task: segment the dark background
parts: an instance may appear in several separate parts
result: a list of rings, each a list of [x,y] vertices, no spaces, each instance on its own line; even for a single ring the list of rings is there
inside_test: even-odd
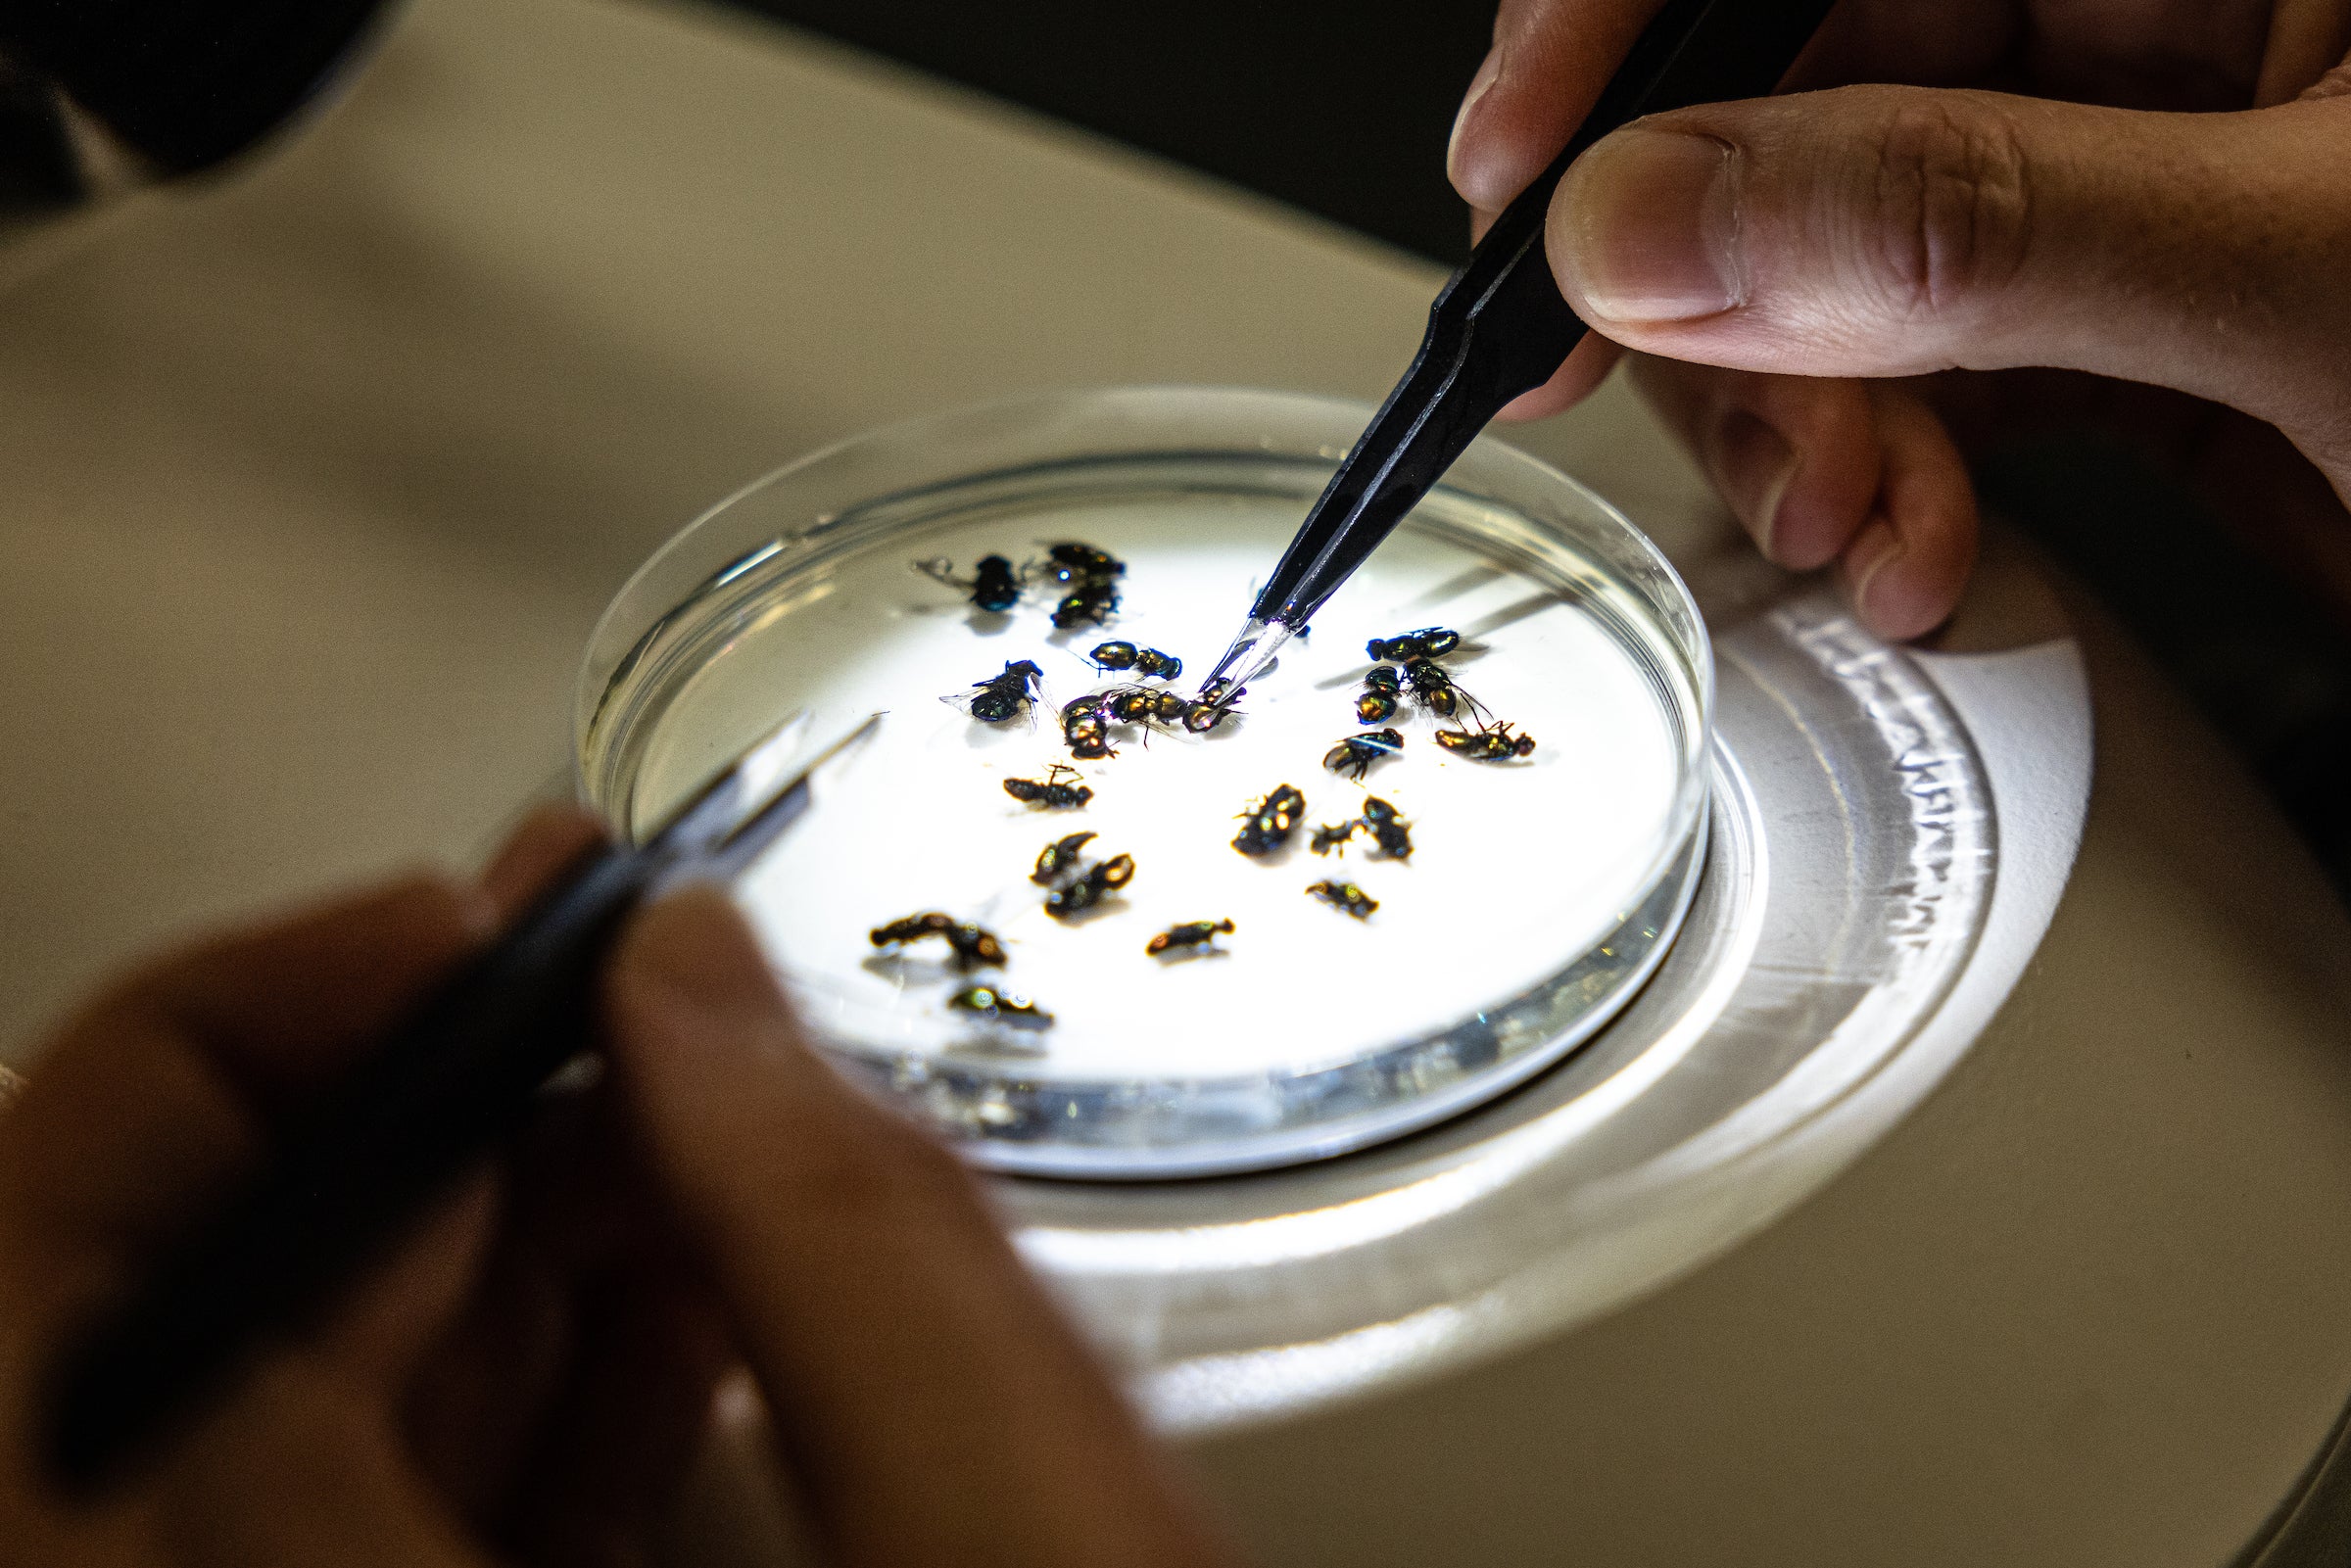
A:
[[[735,0],[741,6],[850,43],[1142,148],[1451,265],[1467,253],[1466,217],[1445,177],[1444,154],[1455,111],[1490,41],[1493,0]]]

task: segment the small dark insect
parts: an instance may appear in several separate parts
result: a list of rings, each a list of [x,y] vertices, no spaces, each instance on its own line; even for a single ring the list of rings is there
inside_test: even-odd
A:
[[[1001,674],[974,684],[972,694],[960,700],[974,718],[986,723],[1003,723],[1019,715],[1032,702],[1032,688],[1041,688],[1041,671],[1032,660],[1007,661]]]
[[[1102,642],[1092,649],[1088,657],[1097,668],[1104,671],[1137,670],[1143,677],[1172,681],[1180,675],[1182,663],[1179,658],[1155,649],[1121,641]]]
[[[1083,778],[1078,771],[1061,764],[1054,764],[1044,780],[1009,778],[1002,782],[1006,792],[1024,803],[1051,808],[1074,808],[1085,805],[1094,795],[1089,785],[1068,782]]]
[[[1104,707],[1110,717],[1121,723],[1133,724],[1147,723],[1157,715],[1157,693],[1146,688],[1130,687],[1117,689],[1105,694]]]
[[[1359,695],[1355,706],[1359,722],[1366,725],[1383,724],[1393,717],[1398,707],[1398,700],[1395,694],[1384,691],[1367,689]]]
[[[941,912],[925,912],[875,928],[869,933],[872,944],[877,947],[910,943],[936,935],[944,938],[954,954],[957,969],[966,973],[983,965],[1002,967],[1008,960],[1000,939],[974,924],[957,922]]]
[[[1232,841],[1232,846],[1244,855],[1265,856],[1286,844],[1307,805],[1303,793],[1285,783],[1241,815],[1245,825]]]
[[[1317,827],[1310,840],[1310,850],[1317,855],[1326,855],[1336,848],[1343,852],[1345,844],[1350,841],[1362,823],[1352,820],[1339,826],[1324,825]]]
[[[1051,545],[1047,551],[1050,564],[1049,573],[1057,583],[1098,582],[1124,575],[1127,568],[1124,562],[1095,546],[1075,542]]]
[[[1110,893],[1126,886],[1133,879],[1134,863],[1130,855],[1123,854],[1088,867],[1082,874],[1047,895],[1044,912],[1054,919],[1067,920],[1098,904]]]
[[[1226,694],[1231,687],[1230,677],[1217,677],[1204,684],[1199,694],[1200,700],[1207,703],[1218,703],[1226,700]],[[1231,696],[1237,698],[1239,691],[1231,691]]]
[[[1051,617],[1053,626],[1061,630],[1070,630],[1085,624],[1107,626],[1115,616],[1120,604],[1120,595],[1111,581],[1080,583],[1056,603]]]
[[[1202,921],[1176,925],[1149,939],[1146,945],[1146,955],[1159,956],[1180,949],[1207,947],[1214,952],[1213,937],[1220,933],[1231,933],[1236,927],[1229,918],[1218,922]]]
[[[949,997],[946,1004],[950,1008],[971,1012],[991,1022],[1022,1029],[1042,1029],[1053,1025],[1053,1016],[1043,1011],[1029,999],[984,985],[971,985]]]
[[[1230,704],[1246,691],[1246,687],[1231,691],[1222,702],[1212,699],[1206,699],[1190,703],[1182,713],[1182,726],[1188,733],[1205,734],[1212,731],[1235,712]]]
[[[1012,562],[1004,556],[990,554],[976,562],[973,578],[965,579],[954,576],[951,560],[939,558],[913,563],[916,569],[939,582],[966,592],[972,604],[983,610],[1000,612],[1012,608],[1019,600],[1021,590]]]
[[[1200,706],[1172,689],[1128,685],[1090,694],[1083,702],[1092,706],[1097,713],[1119,723],[1138,725],[1156,724],[1173,725],[1183,721]]]
[[[889,923],[876,928],[870,933],[873,944],[879,946],[915,940],[934,934],[943,934],[956,924],[951,917],[939,912],[927,912]]]
[[[980,609],[999,612],[1009,609],[1018,601],[1020,591],[1012,562],[1006,557],[992,554],[982,558],[976,565],[972,601]]]
[[[1367,643],[1367,655],[1376,661],[1404,661],[1420,657],[1441,657],[1457,649],[1462,640],[1459,633],[1445,628],[1430,627],[1385,640],[1374,638]]]
[[[1086,624],[1107,626],[1121,604],[1116,580],[1126,572],[1125,564],[1097,547],[1080,543],[1070,542],[1051,545],[1042,574],[1067,591],[1054,606],[1051,619],[1057,629],[1068,630]],[[1112,643],[1104,645],[1115,650],[1130,645]]]
[[[1097,692],[1075,699],[1063,708],[1063,737],[1074,755],[1082,760],[1096,760],[1116,755],[1116,751],[1109,743],[1103,696]]]
[[[1082,832],[1067,835],[1046,846],[1038,855],[1030,879],[1036,884],[1049,886],[1078,870],[1080,849],[1097,834],[1091,832]]]
[[[1413,850],[1409,822],[1401,818],[1393,806],[1380,797],[1367,796],[1360,824],[1374,838],[1383,854],[1397,860],[1409,859]]]
[[[1471,732],[1460,730],[1440,730],[1435,736],[1437,743],[1450,751],[1474,760],[1500,760],[1530,755],[1537,744],[1532,736],[1524,734],[1512,735],[1511,725],[1506,722],[1492,728]]]
[[[1415,657],[1407,662],[1402,669],[1403,680],[1421,703],[1433,711],[1449,718],[1457,711],[1457,702],[1468,700],[1465,693],[1460,691],[1445,669],[1427,657]]]
[[[1306,889],[1307,893],[1359,920],[1366,919],[1376,910],[1378,904],[1354,883],[1325,880],[1312,884]]]
[[[946,933],[946,939],[955,956],[958,969],[965,972],[984,965],[1001,967],[1007,963],[1007,957],[1000,940],[991,933],[973,924],[963,922]]]
[[[1384,729],[1375,732],[1343,737],[1324,757],[1323,765],[1332,771],[1345,774],[1358,781],[1364,778],[1373,763],[1400,752],[1404,744],[1404,736],[1395,729]]]

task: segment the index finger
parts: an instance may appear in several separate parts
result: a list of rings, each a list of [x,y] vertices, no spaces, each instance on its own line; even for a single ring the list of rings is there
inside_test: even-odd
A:
[[[1223,1559],[1223,1550],[1184,1498],[1104,1371],[1028,1274],[954,1157],[850,1088],[804,1045],[747,930],[720,894],[696,890],[667,899],[639,918],[615,964],[607,998],[614,1063],[657,1171],[702,1253],[803,1482],[806,1498],[835,1560],[850,1565],[911,1562],[1187,1568]]]
[[[1490,217],[1525,189],[1568,142],[1646,25],[1661,11],[1666,0],[1503,0],[1497,14],[1492,48],[1464,94],[1448,150],[1448,176],[1474,213]],[[1974,79],[2005,58],[2020,28],[2012,7],[1992,1],[1952,6],[1918,6],[1910,0],[1841,0],[1785,78],[1782,90],[1819,88],[1859,80],[1901,80],[1938,85]]]
[[[1643,27],[1658,13],[1665,0],[1504,0],[1497,12],[1492,49],[1467,88],[1448,151],[1448,174],[1460,195],[1478,213],[1495,214],[1525,189],[1559,153],[1587,115]]]

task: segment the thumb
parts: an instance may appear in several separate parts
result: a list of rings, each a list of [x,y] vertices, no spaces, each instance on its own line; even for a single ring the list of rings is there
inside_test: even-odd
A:
[[[1646,119],[1600,142],[1570,169],[1552,205],[1546,243],[1567,300],[1604,335],[1643,352],[1737,368],[1812,375],[1893,376],[1955,367],[2061,366],[2161,384],[2237,405],[2300,434],[2334,414],[2351,329],[2351,100],[2305,102],[2242,114],[2156,115],[1969,91],[1860,87],[1687,110]]]

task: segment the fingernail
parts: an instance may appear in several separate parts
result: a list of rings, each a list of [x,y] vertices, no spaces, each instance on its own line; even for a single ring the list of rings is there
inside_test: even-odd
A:
[[[1875,627],[1880,619],[1871,600],[1872,589],[1887,568],[1902,555],[1901,542],[1890,523],[1880,520],[1866,527],[1847,551],[1846,572],[1854,608],[1864,622]]]
[[[1494,84],[1500,74],[1502,56],[1500,45],[1490,49],[1470,81],[1450,132],[1446,157],[1447,177],[1459,187],[1462,175],[1456,164],[1456,154],[1464,123],[1471,110]]]
[[[662,898],[639,914],[628,936],[621,961],[640,976],[657,985],[670,1001],[696,1013],[716,1017],[775,1016],[782,1004],[775,980],[744,921],[721,889],[696,883]]]
[[[1738,155],[1731,146],[1706,135],[1635,128],[1619,131],[1602,140],[1573,165],[1552,213],[1548,240],[1554,266],[1580,289],[1587,309],[1607,320],[1629,322],[1686,320],[1719,313],[1743,303],[1738,233]]]
[[[1801,462],[1798,452],[1774,427],[1744,409],[1732,411],[1717,428],[1713,463],[1716,485],[1737,515],[1747,524],[1763,555],[1776,561],[1775,541],[1779,510]]]

